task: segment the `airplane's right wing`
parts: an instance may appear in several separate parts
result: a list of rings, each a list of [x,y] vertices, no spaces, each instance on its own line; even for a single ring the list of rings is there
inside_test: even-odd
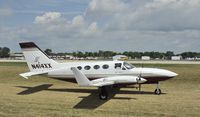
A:
[[[146,79],[142,78],[140,78],[137,76],[116,76],[101,78],[90,81],[82,72],[75,67],[72,67],[71,69],[74,74],[76,80],[79,86],[94,86],[99,87],[111,85],[115,84],[130,83],[142,83],[146,82]]]

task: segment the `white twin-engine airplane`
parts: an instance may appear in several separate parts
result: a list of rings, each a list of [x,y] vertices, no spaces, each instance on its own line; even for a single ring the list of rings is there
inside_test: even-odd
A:
[[[99,98],[105,101],[108,97],[108,93],[106,89],[106,87],[111,86],[126,86],[135,84],[139,84],[139,91],[141,87],[141,84],[152,84],[156,83],[157,84],[157,88],[155,90],[155,94],[161,94],[161,91],[159,87],[159,81],[163,81],[174,77],[178,75],[177,74],[173,72],[167,70],[154,68],[137,68],[130,64],[126,62],[122,61],[104,61],[98,62],[100,61],[90,62],[75,62],[59,63],[49,58],[35,43],[31,42],[24,42],[19,44],[22,50],[28,65],[30,72],[26,72],[19,75],[27,79],[28,79],[29,76],[36,75],[46,74],[49,77],[57,79],[75,82],[77,82],[79,86],[84,86],[89,87],[87,86],[97,87],[100,89]]]

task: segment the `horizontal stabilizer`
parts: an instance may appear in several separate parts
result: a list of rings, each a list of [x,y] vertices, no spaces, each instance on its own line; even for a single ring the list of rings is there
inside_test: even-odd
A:
[[[39,75],[48,73],[48,71],[44,71],[46,72],[43,71],[41,72],[29,72],[18,74],[21,76],[25,78],[25,79],[29,79],[27,78],[34,75]]]

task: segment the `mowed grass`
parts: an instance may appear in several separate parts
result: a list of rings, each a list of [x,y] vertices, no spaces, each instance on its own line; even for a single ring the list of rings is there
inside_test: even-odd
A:
[[[48,116],[87,117],[100,116],[98,117],[125,116],[153,116],[151,117],[160,116],[176,116],[180,117],[185,116],[200,116],[200,65],[185,65],[157,64],[144,64],[143,67],[151,67],[162,68],[170,70],[175,72],[180,75],[176,77],[167,81],[161,82],[162,95],[155,95],[152,93],[155,89],[156,85],[142,85],[142,92],[138,93],[136,89],[132,88],[123,88],[112,98],[107,101],[103,101],[98,99],[98,93],[97,88],[86,88],[78,87],[77,84],[55,80],[55,79],[46,78],[45,76],[34,76],[27,80],[22,78],[17,74],[21,73],[29,71],[28,70],[26,63],[0,63],[0,116],[29,117],[42,116],[40,117]],[[135,66],[141,66],[140,64]]]

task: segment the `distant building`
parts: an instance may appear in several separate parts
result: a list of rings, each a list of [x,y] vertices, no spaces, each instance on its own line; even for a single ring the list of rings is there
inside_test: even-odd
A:
[[[10,53],[10,59],[19,60],[24,60],[25,59],[23,53]]]
[[[72,60],[74,57],[75,56],[69,55],[65,55],[65,59],[67,59]]]
[[[195,60],[194,56],[193,58],[188,57],[184,59],[190,61],[191,61]]]
[[[199,57],[195,57],[191,58],[189,57],[184,59],[190,61],[196,60],[200,60],[200,58]]]
[[[173,56],[172,55],[171,60],[181,60],[182,58],[182,56]]]
[[[84,59],[89,60],[97,60],[97,57],[87,57]]]
[[[69,55],[49,55],[50,58],[57,60],[65,60],[63,59],[73,60],[75,58],[73,56]]]
[[[200,57],[196,57],[195,60],[200,60]]]
[[[113,60],[128,60],[128,57],[124,55],[115,55],[114,57],[113,55]]]
[[[141,59],[144,60],[150,60],[150,56],[142,56]]]

